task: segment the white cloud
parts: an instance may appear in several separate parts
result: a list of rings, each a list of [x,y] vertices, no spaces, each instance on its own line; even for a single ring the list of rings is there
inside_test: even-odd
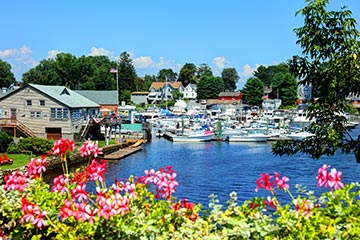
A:
[[[216,68],[221,69],[223,69],[225,66],[226,65],[230,64],[228,63],[230,62],[226,60],[225,57],[221,56],[219,57],[215,57],[213,60],[213,62],[216,67]]]
[[[259,64],[255,64],[255,67],[251,67],[249,64],[245,64],[242,68],[241,76],[243,76],[247,78],[253,75],[254,71],[261,65]]]
[[[49,52],[48,50],[48,54],[47,58],[50,59],[55,59],[57,55],[58,54],[62,52],[63,51],[55,50],[50,50]]]
[[[151,57],[147,56],[142,56],[138,57],[135,57],[134,56],[133,61],[135,68],[144,69],[144,68],[159,69],[159,70],[165,68],[173,68],[176,66],[172,66],[174,62],[175,61],[165,59],[164,57],[160,57],[158,61],[154,61]]]
[[[114,57],[114,53],[111,51],[107,50],[103,48],[92,47],[89,54],[87,55],[92,56],[106,56],[110,58],[110,59]]]
[[[31,48],[25,45],[22,46],[22,47],[18,49],[14,48],[15,49],[10,49],[0,50],[0,58],[12,65],[12,71],[19,82],[21,79],[21,74],[25,72],[31,68],[35,67],[39,62],[32,58],[32,52]]]
[[[133,63],[136,69],[137,68],[150,68],[154,66],[155,64],[151,58],[152,57],[144,56],[140,56],[142,57],[137,57],[133,59]]]

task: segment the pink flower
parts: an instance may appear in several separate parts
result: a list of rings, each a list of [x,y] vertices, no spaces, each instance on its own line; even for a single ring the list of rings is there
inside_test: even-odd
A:
[[[342,174],[342,172],[338,172],[334,167],[328,175],[329,179],[328,182],[328,186],[331,188],[338,189],[344,187],[344,183],[341,182]]]
[[[96,141],[95,143],[91,141],[85,141],[81,147],[79,149],[81,156],[81,157],[90,156],[94,156],[96,158],[99,154],[103,154],[102,153],[98,147],[98,142]]]
[[[41,228],[44,226],[46,226],[46,221],[45,223],[44,216],[48,215],[46,211],[40,211],[39,207],[37,205],[33,204],[24,197],[21,200],[21,210],[23,213],[24,214],[20,220],[20,223],[27,223],[31,222],[33,225],[39,227],[37,228]]]
[[[65,219],[70,217],[73,216],[74,213],[73,208],[74,202],[70,201],[66,199],[64,200],[64,204],[60,209],[60,217],[62,220],[66,220]]]
[[[23,172],[19,171],[13,171],[12,173],[6,176],[5,175],[4,181],[5,179],[5,184],[4,189],[8,191],[13,190],[17,190],[21,192],[25,190],[28,186],[29,179],[26,176]]]
[[[256,181],[257,186],[255,190],[256,192],[260,189],[271,190],[273,190],[273,185],[274,185],[272,181],[269,181],[274,177],[267,173],[265,174],[260,174],[260,179],[259,177]]]
[[[329,174],[328,170],[330,167],[330,165],[328,165],[324,164],[321,168],[318,169],[318,175],[316,178],[317,182],[317,186],[320,187],[324,186],[328,188],[333,189],[331,188],[338,189],[344,187],[344,183],[341,182],[342,174],[342,172],[338,172],[335,168],[331,169],[330,173]]]
[[[289,189],[289,184],[286,183],[289,181],[289,178],[285,176],[284,175],[281,179],[280,176],[280,174],[276,172],[275,173],[274,183],[277,185],[278,188],[283,190],[285,189]]]
[[[53,181],[52,191],[56,192],[60,192],[62,194],[66,192],[69,192],[69,189],[67,188],[67,184],[69,181],[69,179],[64,175],[58,175],[60,176],[55,177]]]
[[[47,160],[46,156],[41,156],[41,157],[37,159],[31,158],[30,162],[29,162],[27,170],[28,174],[35,177],[35,178],[39,175],[45,172],[46,170],[46,164]]]
[[[73,140],[71,141],[68,139],[59,139],[59,140],[55,142],[53,148],[52,147],[51,152],[53,155],[57,155],[60,156],[65,154],[69,151],[74,151],[75,145]]]
[[[101,160],[100,163],[96,160],[94,159],[89,166],[87,166],[85,170],[91,181],[97,180],[101,182],[104,182],[105,180],[105,176],[104,176],[107,171],[106,170],[106,164],[107,164],[106,160]]]
[[[86,184],[84,183],[80,183],[82,184],[78,184],[71,192],[71,194],[73,198],[78,200],[79,201],[83,201],[88,200],[88,193],[86,191]]]

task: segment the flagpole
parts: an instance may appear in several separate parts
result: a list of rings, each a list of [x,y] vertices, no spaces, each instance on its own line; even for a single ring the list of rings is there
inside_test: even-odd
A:
[[[119,83],[118,76],[118,72],[119,70],[117,65],[116,72],[116,79],[117,89],[116,87],[117,91],[117,105],[119,105]]]

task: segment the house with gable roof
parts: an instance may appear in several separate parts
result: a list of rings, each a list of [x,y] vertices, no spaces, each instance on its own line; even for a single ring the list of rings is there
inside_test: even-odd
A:
[[[41,137],[49,139],[58,139],[63,138],[74,139],[74,135],[80,132],[83,128],[86,122],[90,122],[93,117],[99,114],[100,105],[70,89],[63,86],[54,86],[29,84],[0,97],[0,128],[16,137],[26,136],[31,137]]]
[[[195,100],[197,98],[197,94],[196,89],[197,91],[197,85],[193,84],[188,84],[184,89],[184,93],[183,91],[184,96],[183,97],[187,99]]]
[[[153,82],[150,87],[149,89],[148,98],[148,103],[158,103],[162,101],[166,101],[166,99],[173,99],[172,91],[177,90],[181,93],[185,92],[184,91],[184,88],[181,82]]]

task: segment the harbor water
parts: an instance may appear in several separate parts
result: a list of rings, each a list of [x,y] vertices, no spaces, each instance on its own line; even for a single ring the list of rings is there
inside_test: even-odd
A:
[[[238,193],[238,203],[240,204],[245,200],[249,200],[254,197],[267,197],[270,193],[263,190],[255,192],[256,185],[255,180],[263,173],[274,174],[275,171],[289,178],[290,191],[296,196],[296,189],[294,185],[298,184],[318,194],[327,189],[318,189],[316,179],[318,169],[325,163],[343,173],[343,183],[360,182],[360,163],[356,163],[354,154],[344,154],[338,153],[334,156],[324,156],[316,160],[305,154],[299,154],[292,156],[274,156],[271,151],[271,143],[238,143],[216,142],[188,143],[172,142],[163,138],[154,138],[144,146],[143,150],[123,159],[109,162],[108,173],[106,177],[109,187],[115,179],[127,179],[130,175],[137,176],[144,175],[144,170],[149,169],[157,170],[162,167],[171,166],[178,173],[177,179],[179,185],[174,196],[178,199],[186,198],[190,201],[201,204],[206,208],[209,202],[209,197],[212,193],[217,196],[221,204],[226,205],[230,193],[234,191]],[[280,201],[291,201],[285,194],[278,191]],[[359,126],[351,133],[357,137],[360,133]]]

